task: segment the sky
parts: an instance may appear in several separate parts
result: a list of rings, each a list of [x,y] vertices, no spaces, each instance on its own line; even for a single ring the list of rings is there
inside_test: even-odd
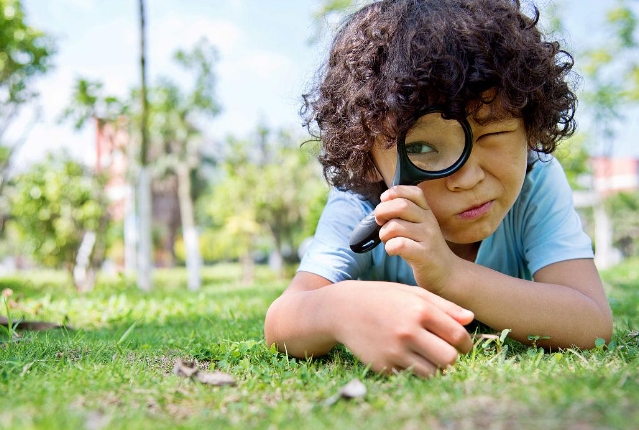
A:
[[[250,136],[260,122],[272,128],[302,129],[298,113],[303,90],[313,76],[325,53],[325,44],[308,44],[316,28],[312,15],[318,10],[321,0],[147,0],[148,81],[151,86],[160,76],[167,76],[182,82],[189,82],[173,64],[172,55],[178,49],[191,49],[200,38],[205,37],[217,48],[219,58],[215,65],[217,98],[222,107],[222,113],[207,123],[205,132],[211,139],[222,140],[229,134],[241,138]],[[59,123],[58,117],[68,103],[74,81],[79,77],[102,81],[105,93],[125,97],[131,88],[139,85],[139,51],[138,2],[134,0],[22,0],[28,24],[55,36],[58,48],[53,70],[36,82],[40,95],[41,117],[17,157],[14,168],[20,169],[41,158],[48,151],[58,151],[64,147],[75,157],[90,164],[94,158],[94,131],[89,126],[78,132],[68,123]],[[566,44],[574,49],[582,49],[601,37],[601,26],[606,6],[612,4],[614,0],[556,0],[563,12],[567,29]],[[11,130],[16,136],[28,121],[32,112],[27,111]],[[544,10],[551,0],[541,0],[536,3]],[[633,152],[633,144],[621,152]],[[639,149],[634,148],[634,154],[639,156]]]

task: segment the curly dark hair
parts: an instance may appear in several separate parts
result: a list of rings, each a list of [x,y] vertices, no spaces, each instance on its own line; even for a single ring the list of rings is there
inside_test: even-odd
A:
[[[434,105],[443,107],[446,117],[460,119],[477,113],[483,104],[498,99],[503,113],[523,118],[531,151],[552,153],[561,139],[574,133],[576,125],[574,118],[577,100],[573,89],[577,76],[572,73],[573,57],[555,41],[546,41],[538,28],[539,10],[532,4],[531,17],[524,13],[519,0],[381,0],[364,7],[346,19],[334,38],[327,63],[320,70],[316,81],[308,93],[303,95],[304,102],[300,112],[311,135],[321,141],[320,160],[326,180],[337,188],[351,190],[368,198],[377,198],[383,185],[371,180],[375,167],[369,154],[374,142],[383,142],[389,147],[395,144],[395,136],[411,127],[416,111]]]

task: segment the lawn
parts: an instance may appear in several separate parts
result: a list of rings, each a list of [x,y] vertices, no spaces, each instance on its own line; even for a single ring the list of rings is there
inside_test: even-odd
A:
[[[267,349],[262,338],[263,317],[270,302],[280,294],[286,283],[275,279],[264,269],[253,285],[239,285],[236,266],[214,266],[206,269],[203,289],[195,294],[186,290],[183,271],[156,271],[156,289],[150,293],[138,292],[132,279],[103,279],[94,292],[82,295],[65,286],[59,273],[40,273],[0,280],[0,289],[13,289],[11,317],[65,323],[70,327],[39,332],[22,332],[19,339],[11,341],[6,330],[0,333],[0,429],[133,429],[272,428],[317,429],[321,428],[410,429],[559,428],[563,429],[636,428],[639,418],[639,263],[636,259],[603,273],[615,319],[614,341],[592,351],[566,350],[548,353],[525,347],[509,339],[478,339],[472,352],[462,357],[452,370],[426,381],[405,373],[388,377],[372,374],[344,348],[337,348],[326,358],[302,362]],[[196,361],[202,372],[220,370],[234,377],[235,385],[213,386],[174,374],[176,361]],[[329,402],[345,384],[357,377],[367,387],[365,396]],[[0,316],[8,313],[0,301]]]

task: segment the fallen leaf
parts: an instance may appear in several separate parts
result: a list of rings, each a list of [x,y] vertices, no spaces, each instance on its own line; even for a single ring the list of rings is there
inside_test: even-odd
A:
[[[335,403],[341,399],[351,399],[365,396],[367,391],[366,386],[358,379],[353,379],[345,385],[341,387],[337,395],[332,396],[325,401],[325,405],[329,406]]]
[[[101,430],[107,427],[110,422],[111,418],[102,412],[100,411],[93,411],[88,413],[85,423],[85,428],[88,430]]]
[[[230,375],[226,373],[219,371],[210,372],[202,371],[197,371],[196,377],[200,382],[204,384],[216,386],[231,385],[235,385],[235,379]]]
[[[186,362],[182,360],[177,360],[174,366],[174,373],[179,376],[193,379],[198,381],[201,383],[214,386],[235,385],[235,380],[231,375],[217,370],[212,372],[199,370],[196,362]]]
[[[339,393],[342,398],[350,399],[365,396],[367,391],[366,386],[358,379],[353,379],[339,390]]]
[[[185,362],[179,359],[175,363],[173,371],[177,376],[190,378],[191,377],[198,372],[197,365],[195,362]]]
[[[50,322],[38,321],[29,321],[20,320],[16,321],[12,321],[12,327],[17,330],[42,331],[53,329],[62,328],[70,328],[70,327]],[[9,321],[5,316],[0,316],[0,326],[9,327]]]

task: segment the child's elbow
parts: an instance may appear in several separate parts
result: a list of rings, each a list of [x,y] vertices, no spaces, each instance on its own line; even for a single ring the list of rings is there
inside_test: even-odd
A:
[[[611,341],[613,333],[613,321],[612,316],[609,311],[608,314],[602,318],[600,333],[598,334],[598,338],[605,340],[606,344],[607,344]]]
[[[277,344],[278,338],[276,334],[277,330],[275,329],[276,321],[276,317],[274,314],[277,312],[274,308],[275,303],[273,303],[267,311],[264,322],[264,336],[266,344],[269,348],[274,344],[279,348]]]
[[[599,339],[604,340],[606,345],[610,343],[613,333],[613,321],[610,309],[608,309],[601,312],[601,315],[593,321],[588,332],[587,338],[584,345],[580,345],[582,349],[592,349],[598,346]]]

